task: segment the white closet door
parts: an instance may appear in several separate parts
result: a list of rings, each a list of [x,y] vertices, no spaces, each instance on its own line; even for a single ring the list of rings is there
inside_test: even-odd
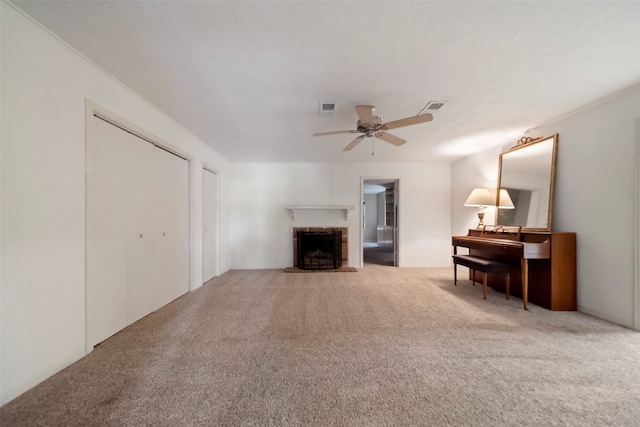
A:
[[[174,222],[173,227],[174,231],[173,250],[174,276],[173,289],[173,297],[176,298],[184,294],[189,291],[190,263],[190,243],[189,222],[190,218],[189,211],[189,162],[176,156],[173,156],[173,179],[174,191],[173,218]]]
[[[174,160],[176,156],[161,149],[155,148],[155,154],[156,160],[154,174],[154,192],[156,199],[152,209],[159,228],[156,230],[158,241],[155,254],[156,258],[153,262],[157,275],[154,289],[155,309],[165,305],[174,299],[174,272],[175,266],[173,250],[173,246],[176,239],[176,231],[174,225],[174,205],[175,185],[173,181],[174,175]]]
[[[127,133],[93,116],[89,122],[87,145],[87,310],[87,351],[91,350],[95,345],[127,326],[127,205],[126,190],[127,184],[126,157]]]
[[[203,171],[203,277],[204,283],[218,274],[218,257],[217,248],[218,238],[217,233],[218,229],[217,182],[217,175],[205,169]]]
[[[92,117],[89,123],[87,146],[87,350],[134,322],[163,306],[189,290],[189,162],[98,118]]]
[[[155,207],[161,205],[162,196],[157,185],[158,168],[157,163],[157,148],[151,144],[137,137],[127,134],[127,202],[129,214],[128,221],[128,309],[128,322],[133,323],[158,308],[158,298],[156,298],[156,289],[160,276],[157,261],[161,257],[160,253],[162,221],[160,213]]]

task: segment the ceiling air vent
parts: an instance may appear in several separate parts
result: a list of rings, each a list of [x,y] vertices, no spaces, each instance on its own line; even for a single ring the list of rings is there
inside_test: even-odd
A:
[[[444,106],[446,102],[447,101],[430,101],[418,114],[418,115],[422,114],[426,111],[433,111],[438,110]]]
[[[336,110],[336,103],[334,102],[321,102],[320,105],[320,114],[334,114]]]
[[[438,110],[446,103],[443,101],[432,101],[428,103],[426,107],[426,110]]]

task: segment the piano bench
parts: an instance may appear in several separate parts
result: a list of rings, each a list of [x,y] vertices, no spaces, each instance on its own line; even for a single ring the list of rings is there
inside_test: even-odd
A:
[[[502,273],[506,274],[506,280],[505,284],[506,294],[506,299],[509,299],[509,295],[510,273],[515,267],[509,264],[490,259],[480,257],[471,255],[453,255],[454,271],[454,285],[457,285],[457,265],[462,265],[472,270],[472,278],[475,279],[475,270],[483,272],[483,296],[486,300],[487,286],[487,273]]]

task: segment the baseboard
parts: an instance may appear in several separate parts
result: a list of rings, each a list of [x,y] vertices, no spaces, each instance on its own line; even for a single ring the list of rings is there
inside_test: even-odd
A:
[[[607,314],[602,313],[596,310],[589,309],[579,305],[577,309],[578,312],[597,318],[601,320],[621,326],[634,330],[638,330],[634,328],[633,322],[629,323],[629,322],[619,318],[616,318]]]
[[[62,370],[86,356],[88,353],[83,349],[70,354],[69,357],[64,360],[54,364],[48,368],[40,371],[14,386],[7,388],[6,381],[3,381],[2,395],[0,403],[0,406],[4,405],[9,402],[18,397]]]

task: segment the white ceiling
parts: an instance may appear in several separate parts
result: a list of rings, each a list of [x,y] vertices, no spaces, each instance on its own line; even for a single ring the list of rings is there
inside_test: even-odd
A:
[[[449,160],[511,140],[526,130],[640,82],[640,2],[327,2],[323,1],[229,2],[13,1],[20,8],[80,52],[196,134],[231,161],[334,162],[401,162]],[[351,152],[341,151],[354,135],[312,137],[315,132],[354,129],[357,117],[353,106],[360,104],[376,105],[376,114],[389,121],[417,114],[430,101],[448,101],[431,122],[391,131],[409,142],[399,148],[369,137]],[[319,115],[319,102],[336,101],[336,115]]]

